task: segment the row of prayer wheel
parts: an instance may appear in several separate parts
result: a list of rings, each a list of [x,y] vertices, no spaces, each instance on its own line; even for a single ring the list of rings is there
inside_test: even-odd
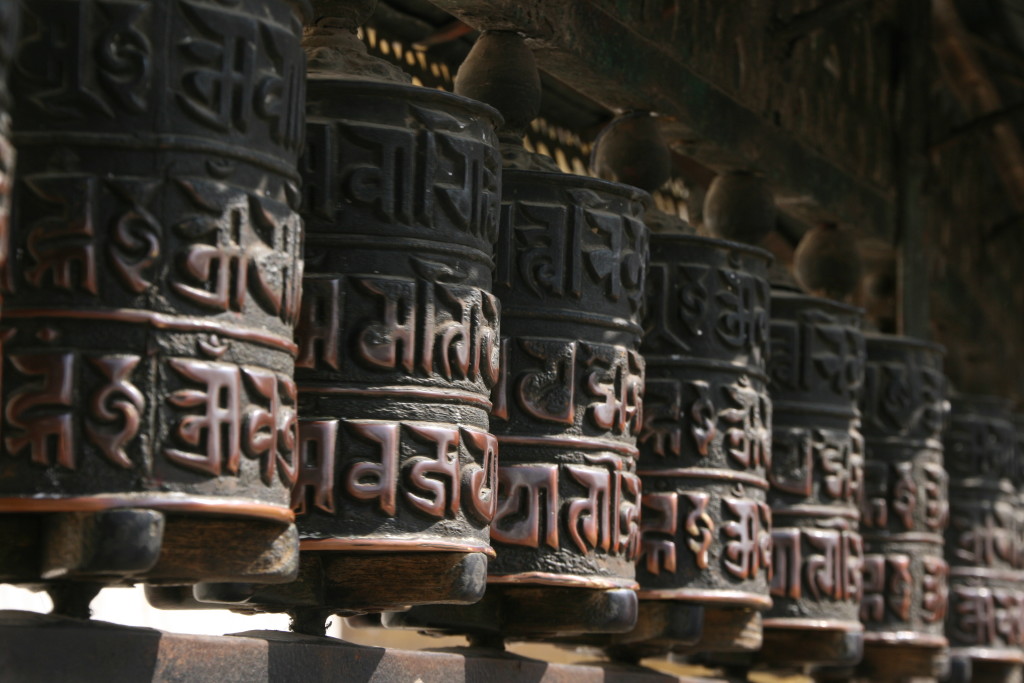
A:
[[[755,245],[775,223],[774,208],[760,180],[738,172],[716,180],[705,208],[711,238],[652,207],[649,196],[667,177],[667,154],[648,115],[621,116],[599,140],[594,162],[603,180],[566,174],[519,143],[539,107],[540,85],[532,55],[516,33],[483,33],[459,75],[455,95],[409,85],[395,67],[370,59],[354,34],[374,3],[184,0],[143,4],[24,1],[19,31],[13,3],[0,3],[0,71],[12,88],[0,92],[2,420],[0,446],[0,581],[46,587],[60,608],[107,585],[145,582],[154,604],[291,613],[297,630],[322,632],[326,616],[384,612],[384,626],[468,635],[479,643],[521,638],[597,647],[625,660],[668,653],[735,667],[813,667],[899,677],[935,674],[948,653],[980,670],[1024,664],[1024,425],[995,397],[948,397],[941,347],[865,330],[860,308],[798,290],[770,271],[771,256]]]

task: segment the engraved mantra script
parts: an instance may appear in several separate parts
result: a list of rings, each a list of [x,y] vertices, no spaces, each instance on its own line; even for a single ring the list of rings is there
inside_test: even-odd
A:
[[[679,566],[677,543],[681,526],[686,550],[691,553],[695,564],[700,570],[709,569],[712,545],[717,537],[723,548],[722,565],[729,574],[740,580],[754,579],[762,568],[771,572],[771,509],[766,503],[742,498],[722,497],[722,509],[724,522],[719,530],[708,510],[711,497],[708,493],[699,491],[647,493],[643,495],[642,540],[641,560],[647,572],[653,575],[664,573],[675,574]]]
[[[347,348],[364,366],[377,370],[398,370],[442,376],[446,379],[482,380],[488,388],[498,381],[499,361],[498,337],[500,305],[493,295],[477,287],[393,276],[352,276],[334,278],[308,277],[306,283],[297,335],[299,346],[297,366],[311,368],[329,367],[338,370],[344,362]],[[377,315],[369,317],[364,314],[367,303]]]
[[[32,462],[46,466],[58,465],[71,470],[77,469],[79,453],[76,424],[80,422],[88,439],[111,464],[127,469],[134,467],[126,449],[138,434],[146,407],[146,397],[133,382],[133,374],[140,368],[141,356],[126,354],[95,355],[64,351],[46,351],[34,353],[10,353],[7,360],[25,380],[9,395],[4,414],[8,428],[3,445],[13,457],[27,451]],[[296,387],[289,377],[265,369],[187,358],[168,358],[165,369],[184,380],[187,386],[168,395],[167,403],[177,409],[178,419],[172,424],[171,435],[186,448],[165,448],[162,455],[177,466],[215,476],[238,473],[241,454],[262,461],[261,475],[266,484],[271,485],[278,471],[288,484],[295,479],[293,456],[296,440]],[[81,387],[94,387],[80,408],[76,399]]]
[[[164,90],[154,90],[154,76],[169,62],[180,66],[170,76],[168,89],[183,112],[195,122],[218,134],[246,134],[261,124],[272,141],[290,152],[297,152],[303,136],[302,123],[303,61],[293,28],[212,3],[181,0],[166,3],[172,16],[160,18],[152,2],[87,0],[37,0],[26,6],[45,20],[36,20],[39,30],[27,36],[19,52],[18,69],[26,82],[29,100],[46,114],[60,118],[78,118],[84,114],[98,113],[114,119],[125,114],[134,115],[168,107]],[[169,21],[180,37],[170,56],[162,53],[159,21]]]
[[[669,378],[650,378],[645,385],[645,416],[642,430],[638,438],[639,443],[648,444],[655,455],[663,457],[680,457],[689,449],[684,447],[684,439],[692,439],[690,443],[701,457],[708,457],[710,447],[721,434],[726,451],[732,460],[743,469],[757,469],[771,464],[772,437],[769,427],[771,423],[771,404],[766,394],[755,389],[745,375],[734,384],[713,388],[708,382],[701,380],[687,382]],[[684,407],[685,395],[696,396],[688,407]],[[688,431],[684,426],[688,421],[690,425]]]
[[[494,516],[497,504],[497,441],[492,434],[472,428],[424,423],[406,423],[371,420],[317,420],[302,422],[300,428],[301,463],[292,496],[292,506],[298,515],[311,514],[310,504],[329,515],[337,513],[337,496],[341,495],[350,501],[375,505],[385,516],[396,517],[399,503],[403,502],[425,516],[441,519],[457,516],[464,508],[482,523],[488,523]],[[475,463],[465,466],[460,459],[460,449],[466,449]],[[335,473],[336,463],[345,463],[341,472]]]
[[[500,240],[494,252],[498,255],[496,284],[515,288],[520,282],[537,297],[552,296],[579,300],[596,286],[606,299],[613,302],[625,300],[633,313],[640,310],[643,299],[642,285],[645,276],[646,228],[641,222],[622,213],[584,206],[591,193],[580,189],[581,197],[568,199],[563,203],[517,201],[503,202]]]
[[[24,184],[52,212],[27,226],[26,247],[30,257],[23,271],[24,285],[38,289],[49,287],[101,296],[117,295],[101,291],[97,271],[103,268],[102,254],[107,254],[126,295],[132,296],[150,288],[161,279],[157,272],[161,259],[175,263],[166,275],[169,289],[189,302],[212,312],[247,311],[250,299],[286,324],[292,324],[297,313],[301,285],[300,218],[282,203],[245,192],[227,184],[198,179],[169,180],[175,194],[191,207],[173,226],[173,233],[185,243],[175,254],[161,252],[174,242],[156,216],[152,204],[167,200],[163,181],[104,178],[92,175],[55,173],[28,176]],[[122,207],[109,216],[99,209],[111,201],[119,201]]]
[[[757,358],[768,337],[769,316],[766,309],[768,287],[764,280],[731,269],[710,267],[696,264],[651,261],[650,269],[651,295],[645,325],[645,345],[677,351],[691,351],[696,340],[710,331],[714,340],[731,351],[744,350],[755,352]],[[702,339],[700,344],[709,344],[712,340]]]
[[[771,352],[769,360],[769,374],[773,384],[782,390],[804,393],[824,388],[839,396],[856,400],[862,380],[865,362],[864,339],[859,329],[853,329],[818,311],[813,311],[802,314],[802,322],[798,323],[773,318],[771,325]]]
[[[644,388],[643,359],[636,351],[620,346],[545,338],[520,337],[503,339],[505,349],[514,344],[518,347],[517,362],[505,363],[505,368],[514,367],[521,370],[510,382],[519,408],[535,419],[554,424],[575,425],[581,393],[586,401],[584,411],[592,426],[603,432],[629,435],[639,428],[642,418],[642,399]],[[495,417],[508,419],[508,378],[504,378],[494,392]]]
[[[957,585],[951,588],[951,613],[948,628],[950,637],[958,644],[994,647],[1024,645],[1024,592],[1007,588],[995,588]]]
[[[773,573],[770,591],[772,596],[783,598],[802,599],[805,589],[811,598],[818,601],[825,600],[858,602],[862,592],[863,543],[859,533],[837,529],[803,528],[777,528],[772,530],[772,563]]]
[[[822,429],[805,430],[777,427],[773,436],[773,460],[768,474],[771,485],[776,491],[807,497],[813,496],[815,473],[819,473],[821,484],[819,497],[826,501],[831,500],[860,506],[863,487],[863,438],[855,429],[845,432]]]
[[[948,475],[940,463],[923,463],[917,471],[911,462],[890,463],[869,459],[865,466],[865,495],[861,507],[861,529],[884,529],[895,519],[903,531],[926,531],[940,534],[946,527],[949,516],[949,502],[947,496]]]
[[[398,126],[349,119],[328,123],[312,120],[307,125],[308,140],[304,178],[305,208],[324,219],[344,223],[348,220],[342,215],[348,205],[368,209],[373,217],[387,225],[425,225],[431,227],[454,226],[490,243],[497,237],[493,233],[499,193],[497,170],[501,165],[495,148],[479,138],[457,134],[454,129],[464,128],[464,122],[442,112],[409,106],[409,117],[417,126],[404,121]],[[452,132],[436,129],[446,124]]]
[[[565,464],[514,465],[500,468],[498,511],[491,528],[491,540],[505,544],[537,548],[543,545],[559,550],[566,534],[579,552],[584,554],[597,549],[632,560],[636,559],[639,543],[639,513],[640,480],[636,475],[623,470],[623,460],[615,456],[585,456],[590,465]],[[563,496],[559,490],[560,480],[571,482],[574,488],[581,488],[586,492],[581,496]]]
[[[941,624],[946,616],[949,590],[947,584],[949,567],[941,557],[927,556],[922,557],[923,571],[920,587],[914,587],[914,577],[911,571],[912,558],[908,555],[900,553],[886,554],[867,554],[864,558],[864,591],[860,612],[860,619],[866,623],[885,623],[887,614],[900,621],[907,622],[911,619],[912,609],[915,592],[920,591],[920,618],[927,624]]]

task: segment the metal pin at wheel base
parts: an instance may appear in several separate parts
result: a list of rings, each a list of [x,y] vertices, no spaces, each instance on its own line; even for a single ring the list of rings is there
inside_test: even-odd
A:
[[[13,73],[14,137],[20,157],[3,277],[3,417],[0,468],[0,519],[35,519],[38,532],[4,536],[3,545],[20,544],[20,566],[11,567],[12,554],[0,548],[0,579],[8,581],[52,580],[193,582],[199,580],[285,581],[295,576],[297,540],[288,494],[298,468],[293,328],[299,305],[302,238],[297,161],[303,139],[304,58],[300,45],[300,6],[283,0],[240,0],[230,7],[208,0],[110,5],[27,0]]]
[[[953,657],[971,659],[973,667],[1011,671],[1020,667],[1024,659],[1021,643],[1020,613],[1024,603],[1015,566],[1014,519],[1018,496],[1013,483],[1013,426],[1010,420],[1009,402],[995,397],[956,395],[952,399],[949,425],[944,438],[946,468],[950,477],[950,518],[946,535],[945,554],[949,567],[949,605],[946,622],[946,633]]]
[[[772,607],[764,615],[764,646],[760,657],[774,666],[824,664],[835,665],[854,664],[860,659],[863,627],[858,619],[862,589],[863,544],[858,529],[863,483],[863,439],[860,433],[858,402],[864,374],[865,353],[861,309],[793,291],[774,289],[772,293],[771,337],[768,370],[773,413],[769,500],[772,511]]]
[[[685,235],[656,235],[652,237],[652,255],[642,349],[647,363],[644,424],[639,440],[643,500],[641,553],[637,566],[640,599],[703,606],[706,628],[694,651],[751,651],[761,646],[761,611],[770,606],[768,583],[771,514],[766,501],[766,468],[771,454],[771,404],[767,392],[765,371],[769,294],[766,272],[772,257],[765,251],[734,242]]]

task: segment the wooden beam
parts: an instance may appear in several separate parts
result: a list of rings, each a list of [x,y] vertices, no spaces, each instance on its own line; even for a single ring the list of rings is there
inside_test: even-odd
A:
[[[892,238],[893,218],[891,189],[881,189],[841,167],[841,160],[827,158],[763,116],[748,109],[687,67],[678,45],[653,42],[619,19],[612,0],[431,0],[477,29],[519,30],[525,34],[533,47],[541,68],[559,80],[611,110],[647,109],[675,117],[687,130],[684,138],[673,142],[673,147],[716,171],[738,168],[759,170],[769,178],[781,209],[805,221],[836,220],[857,226],[871,233]]]

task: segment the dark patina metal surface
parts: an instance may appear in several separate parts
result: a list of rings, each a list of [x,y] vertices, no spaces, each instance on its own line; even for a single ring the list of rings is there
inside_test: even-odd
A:
[[[891,656],[919,656],[906,651],[920,648],[937,654],[947,643],[944,632],[948,598],[948,567],[943,554],[943,536],[949,520],[948,476],[944,468],[942,437],[947,417],[946,380],[942,372],[943,348],[903,336],[868,334],[864,389],[860,403],[865,444],[865,481],[860,524],[865,543],[864,590],[860,615],[865,628],[867,658]],[[922,658],[920,675],[931,675],[928,661]]]
[[[529,171],[505,170],[502,202],[503,218],[498,249],[496,293],[504,304],[502,349],[505,371],[495,393],[492,426],[501,447],[499,503],[491,535],[499,554],[489,569],[491,584],[521,583],[599,588],[635,587],[633,566],[639,543],[639,480],[635,473],[636,437],[640,427],[644,366],[639,354],[640,316],[648,257],[648,230],[640,219],[646,195],[627,186],[575,176]]]
[[[284,1],[243,0],[229,7],[214,1],[100,4],[30,0],[26,4],[12,81],[15,99],[14,139],[20,154],[4,283],[3,458],[0,467],[0,513],[92,512],[112,508],[153,508],[177,515],[216,515],[290,525],[289,490],[298,470],[293,328],[299,305],[302,241],[297,166],[303,135],[304,64],[296,6]]]
[[[825,632],[859,633],[863,630],[858,617],[862,588],[863,543],[858,530],[859,506],[863,488],[863,439],[860,433],[858,401],[864,375],[865,352],[861,309],[792,291],[773,289],[768,372],[773,411],[769,501],[772,511],[772,607],[764,616],[765,638],[775,631],[801,632],[812,638]],[[792,661],[805,661],[810,652],[790,652]]]
[[[644,424],[639,441],[639,470],[644,486],[641,556],[636,567],[642,599],[674,600],[705,605],[705,609],[738,608],[757,610],[768,607],[771,513],[766,501],[766,469],[771,457],[771,403],[767,395],[765,368],[770,294],[765,276],[770,257],[766,252],[730,241],[682,235],[657,235],[652,238],[652,259],[642,348],[647,364]]]
[[[1010,663],[1022,663],[1022,595],[1015,570],[1015,514],[1018,497],[1013,482],[1014,429],[1010,419],[1009,402],[995,397],[958,395],[952,399],[949,425],[944,440],[946,465],[950,478],[950,518],[946,536],[945,555],[950,566],[949,599],[946,632],[953,654],[977,660]]]
[[[417,87],[313,77],[309,80],[308,147],[304,162],[304,216],[307,225],[305,293],[297,336],[299,345],[300,447],[308,456],[300,466],[293,498],[304,550],[491,553],[487,530],[496,506],[497,444],[488,430],[489,393],[499,378],[499,302],[491,293],[491,259],[497,228],[501,162],[493,129],[497,114],[489,108],[457,96]]]

